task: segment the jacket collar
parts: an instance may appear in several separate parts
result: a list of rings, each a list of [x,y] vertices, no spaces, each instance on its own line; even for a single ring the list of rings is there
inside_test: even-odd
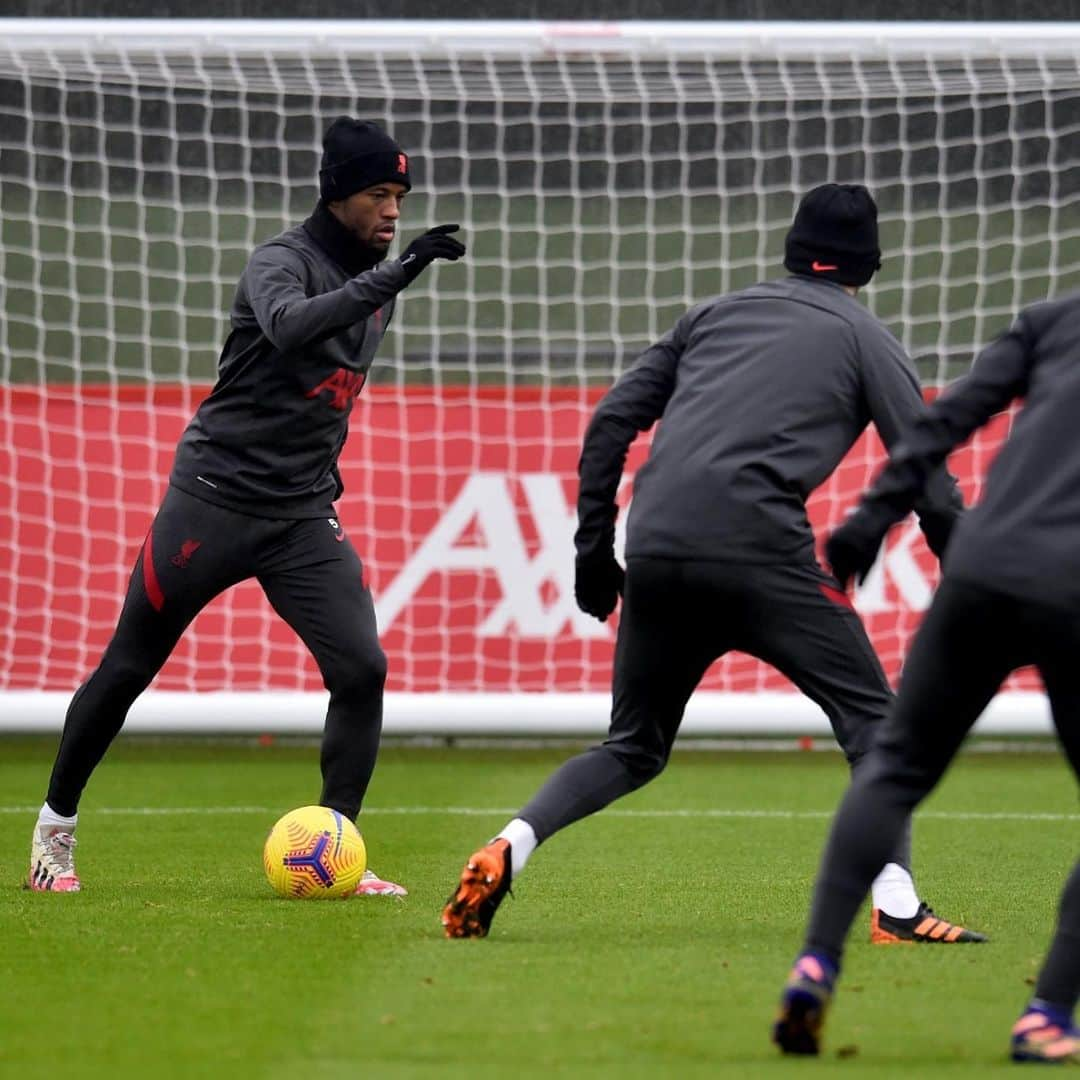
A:
[[[839,291],[846,292],[844,285],[830,279],[801,274],[790,274],[786,280],[798,282],[811,282],[815,285],[823,285]]]
[[[311,216],[303,222],[303,227],[316,243],[344,270],[352,277],[375,266],[380,260],[379,254],[357,241],[340,222],[321,200]]]

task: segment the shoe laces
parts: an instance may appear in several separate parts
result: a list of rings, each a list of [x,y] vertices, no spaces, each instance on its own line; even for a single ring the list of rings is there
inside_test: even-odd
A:
[[[60,875],[74,872],[74,859],[73,850],[77,842],[73,834],[66,832],[56,832],[45,836],[42,842],[48,856],[55,866]]]

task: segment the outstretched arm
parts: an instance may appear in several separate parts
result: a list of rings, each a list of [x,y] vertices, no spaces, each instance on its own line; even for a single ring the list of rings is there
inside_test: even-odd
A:
[[[897,340],[882,327],[880,337],[867,344],[875,352],[864,365],[863,380],[871,417],[887,449],[892,451],[926,412],[926,406],[913,364]],[[940,463],[927,474],[925,485],[911,507],[918,513],[920,524],[931,550],[940,558],[944,552],[953,526],[963,511],[963,500],[954,477]]]
[[[581,609],[603,620],[613,611],[622,585],[622,570],[614,558],[614,537],[617,509],[615,500],[630,446],[639,433],[648,430],[662,415],[675,388],[677,365],[684,346],[684,326],[683,321],[643,354],[635,366],[622,376],[600,402],[586,430],[579,462],[578,527],[574,540],[577,554],[576,597]]]
[[[574,542],[579,557],[587,557],[597,550],[610,550],[614,545],[615,500],[629,448],[640,432],[647,431],[662,415],[675,386],[675,374],[681,350],[673,330],[643,354],[635,366],[626,372],[600,401],[586,430],[579,462],[578,527]]]
[[[266,245],[254,253],[245,270],[243,280],[256,319],[263,332],[275,347],[283,352],[295,351],[319,342],[365,319],[413,281],[435,259],[458,260],[465,252],[464,244],[449,234],[459,229],[457,225],[443,225],[430,230],[412,241],[400,258],[383,263],[352,278],[337,290],[311,297],[306,295],[304,263],[297,253],[279,244]]]
[[[829,537],[825,552],[835,574],[844,586],[854,574],[861,580],[872,566],[885,533],[912,510],[951,451],[1027,390],[1033,354],[1033,335],[1023,313],[1010,329],[978,355],[969,374],[949,387],[909,429],[899,444],[894,447],[887,465],[852,515]]]
[[[245,270],[243,280],[251,307],[260,328],[274,347],[283,352],[292,352],[317,343],[365,319],[399,292],[406,285],[406,273],[399,260],[393,260],[357,275],[338,289],[311,297],[306,294],[304,263],[298,254],[281,245],[270,245],[255,251]]]

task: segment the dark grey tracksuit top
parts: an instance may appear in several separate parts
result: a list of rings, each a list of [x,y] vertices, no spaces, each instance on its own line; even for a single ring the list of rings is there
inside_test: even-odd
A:
[[[310,219],[255,248],[239,281],[230,317],[232,329],[219,360],[219,379],[180,438],[169,483],[199,499],[256,516],[293,519],[334,515],[333,502],[343,491],[337,465],[347,434],[350,413],[393,313],[394,297],[405,285],[405,272],[397,259],[374,266],[328,210],[320,205]]]
[[[840,285],[796,275],[709,300],[693,308],[624,375],[600,402],[587,430],[580,459],[578,554],[584,556],[612,545],[616,494],[629,444],[661,418],[647,462],[637,474],[627,530],[626,557],[761,563],[813,561],[815,540],[804,507],[809,494],[829,476],[871,420],[888,447],[926,410],[913,364],[890,332]],[[930,517],[950,524],[963,507],[955,482],[942,468],[935,473],[918,508],[924,525]]]
[[[980,502],[958,524],[944,560],[946,576],[1051,606],[1080,611],[1080,292],[1060,299],[1036,304],[1022,311],[1009,330],[979,353],[969,374],[951,385],[903,437],[888,465],[851,521],[856,528],[864,515],[883,524],[900,519],[923,489],[925,480],[953,449],[1017,398],[1026,399],[989,470]]]

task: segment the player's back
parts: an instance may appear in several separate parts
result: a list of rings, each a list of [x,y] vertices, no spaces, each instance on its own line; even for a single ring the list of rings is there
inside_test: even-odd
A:
[[[900,345],[852,296],[835,284],[797,276],[759,285],[701,304],[686,315],[685,346],[678,364],[675,389],[666,406],[648,460],[637,475],[628,528],[627,555],[760,563],[813,555],[813,537],[805,511],[805,499],[832,472],[871,418],[862,375],[862,365],[906,363]]]
[[[1016,360],[1026,368],[1026,385],[1018,388],[1024,402],[1013,422],[1008,439],[992,463],[979,503],[962,519],[951,542],[946,564],[950,573],[1019,595],[1057,605],[1080,606],[1080,323],[1080,292],[1061,299],[1034,305],[1024,310],[1007,337],[989,348],[1006,348],[1015,338]],[[962,382],[955,387],[958,395],[966,390]]]

